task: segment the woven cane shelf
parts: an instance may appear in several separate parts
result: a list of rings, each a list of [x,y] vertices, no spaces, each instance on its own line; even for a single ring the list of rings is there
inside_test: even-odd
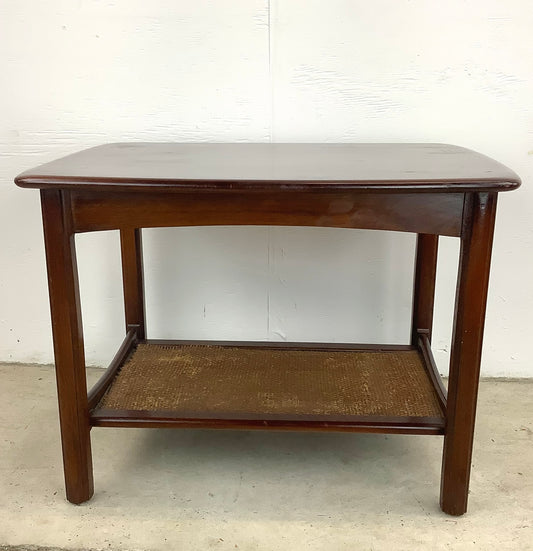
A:
[[[140,343],[133,344],[118,368],[108,388],[91,413],[94,425],[149,424],[175,424],[217,426],[222,424],[259,426],[275,424],[290,427],[291,422],[307,421],[315,428],[337,425],[340,430],[377,424],[402,431],[403,424],[425,431],[443,432],[444,414],[421,352],[413,348],[355,350],[278,348],[192,344],[166,344]]]

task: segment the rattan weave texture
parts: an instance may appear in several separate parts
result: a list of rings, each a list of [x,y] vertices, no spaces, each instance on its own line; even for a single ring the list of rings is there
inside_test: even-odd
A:
[[[103,409],[208,412],[221,414],[225,412],[249,414],[376,415],[390,416],[441,417],[442,413],[418,351],[341,351],[289,350],[199,345],[168,346],[153,344],[139,344],[126,361],[98,406]]]

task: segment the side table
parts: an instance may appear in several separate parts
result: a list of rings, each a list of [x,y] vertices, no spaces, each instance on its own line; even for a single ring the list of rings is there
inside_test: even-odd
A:
[[[490,158],[464,148],[441,144],[194,144],[134,143],[98,146],[24,172],[14,180],[21,187],[40,188],[47,263],[67,500],[82,504],[93,495],[90,431],[92,427],[193,427],[289,430],[321,430],[444,435],[440,505],[444,512],[459,516],[466,511],[491,249],[498,192],[517,188],[521,181],[514,172]],[[146,338],[141,228],[207,225],[273,225],[318,226],[404,231],[417,233],[411,340],[403,345],[247,342],[161,341]],[[113,361],[89,393],[86,386],[84,349],[74,237],[77,232],[120,230],[126,326],[126,336]],[[458,237],[461,243],[448,390],[443,386],[430,350],[438,240],[439,235]]]

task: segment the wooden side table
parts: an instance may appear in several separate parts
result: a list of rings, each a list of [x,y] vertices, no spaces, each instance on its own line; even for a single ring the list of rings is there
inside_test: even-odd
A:
[[[193,427],[292,430],[325,430],[445,435],[440,503],[444,512],[461,516],[466,510],[484,321],[497,192],[515,189],[521,182],[516,174],[496,161],[464,148],[439,144],[161,144],[103,144],[23,173],[15,179],[20,187],[40,188],[46,250],[67,499],[76,504],[93,496],[90,431],[93,426],[138,427]],[[411,340],[403,345],[156,341],[145,337],[141,228],[204,225],[283,225],[381,229],[418,233],[415,269]],[[84,349],[74,241],[75,232],[120,229],[127,335],[110,366],[89,394],[86,387]],[[461,246],[448,391],[443,386],[430,349],[438,235],[459,237]]]

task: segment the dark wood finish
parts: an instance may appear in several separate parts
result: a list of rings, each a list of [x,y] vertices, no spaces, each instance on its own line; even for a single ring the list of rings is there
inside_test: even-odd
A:
[[[414,344],[418,342],[419,335],[422,331],[427,334],[429,342],[431,342],[434,304],[435,285],[437,264],[438,248],[438,235],[422,234],[419,233],[417,237],[413,299],[412,330],[411,342]]]
[[[470,472],[483,334],[492,244],[497,198],[496,194],[481,193],[469,195],[465,209],[464,220],[464,232],[462,236],[453,334],[452,342],[448,391],[446,431],[444,442],[443,461],[441,484],[441,506],[443,511],[452,515],[460,515],[466,513]]]
[[[18,186],[41,189],[67,498],[76,504],[89,499],[93,491],[89,430],[92,426],[195,427],[294,430],[329,430],[431,434],[445,434],[441,488],[441,508],[449,514],[460,515],[466,510],[484,318],[497,192],[515,189],[521,183],[517,174],[492,159],[463,148],[441,144],[138,144],[109,144],[81,152],[25,172],[15,179]],[[418,347],[446,418],[382,418],[319,419],[304,415],[297,418],[221,419],[202,413],[202,419],[183,412],[101,410],[96,406],[135,343],[145,339],[141,227],[225,225],[289,225],[379,229],[416,232],[418,237],[411,338],[411,345],[346,345],[314,343],[219,343],[232,345],[319,349],[408,350]],[[107,371],[87,397],[84,367],[84,356],[74,242],[74,232],[120,229],[127,337]],[[448,397],[436,368],[430,346],[438,234],[462,238]]]
[[[460,236],[463,205],[463,194],[436,193],[430,194],[340,193],[336,192],[303,194],[294,192],[272,193],[257,192],[253,193],[235,192],[227,193],[215,192],[203,194],[185,193],[170,193],[156,194],[124,192],[91,193],[76,190],[73,194],[74,221],[77,232],[114,229],[132,229],[136,226],[145,227],[193,226],[208,225],[281,225],[376,229],[399,231],[421,231],[450,236]]]
[[[122,271],[126,329],[128,331],[134,327],[138,339],[145,339],[145,313],[142,248],[142,237],[140,228],[128,228],[120,230],[120,234],[122,265]]]
[[[57,190],[41,190],[41,196],[46,253],[55,360],[64,469],[67,499],[73,503],[81,503],[89,499],[93,493],[93,481],[87,391],[86,384],[83,337],[74,239],[68,193]]]
[[[199,417],[192,412],[185,412],[113,410],[100,409],[91,412],[91,422],[93,426],[151,428],[200,428],[223,429],[268,430],[294,430],[321,431],[368,432],[406,434],[432,434],[439,435],[444,434],[444,419],[437,417],[336,416],[332,416],[321,419],[313,415],[263,415],[259,418],[249,419],[233,418],[227,413],[224,419],[206,415]]]
[[[428,335],[424,333],[420,334],[418,343],[420,352],[424,360],[424,365],[432,383],[440,405],[444,412],[446,411],[447,405],[447,391],[443,383],[439,373],[432,353],[431,346]]]
[[[286,191],[291,189],[300,192],[330,190],[429,192],[502,191],[518,187],[520,180],[512,170],[485,156],[464,148],[446,144],[268,144],[187,144],[121,143],[105,145],[83,151],[25,172],[16,179],[16,183],[23,187],[68,188],[111,191],[148,191],[152,193],[171,191],[243,190],[248,191]]]
[[[137,331],[135,327],[130,329],[110,364],[104,373],[91,389],[88,394],[88,404],[89,410],[92,410],[98,403],[105,393],[123,363],[134,347],[137,341]]]

